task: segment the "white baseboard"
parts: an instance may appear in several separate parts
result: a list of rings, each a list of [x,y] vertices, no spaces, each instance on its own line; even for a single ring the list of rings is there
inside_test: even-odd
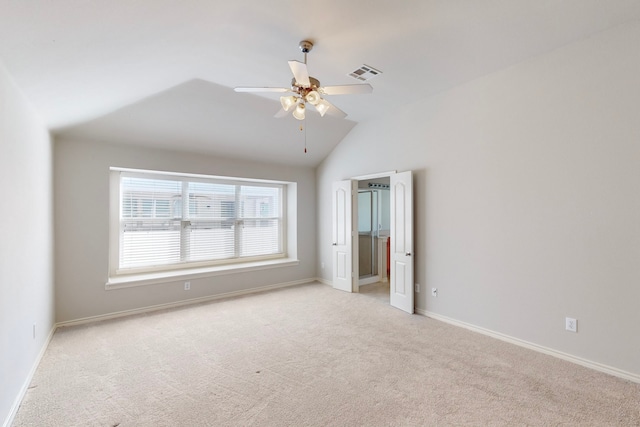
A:
[[[281,283],[259,287],[207,296],[168,303],[144,307],[136,309],[126,310],[101,315],[93,316],[57,323],[56,327],[66,327],[106,320],[165,309],[175,308],[183,306],[239,296],[276,289],[304,284],[316,281],[318,279],[312,278],[294,281]]]
[[[363,279],[359,279],[358,283],[360,287],[361,286],[365,286],[371,284],[377,283],[381,281],[381,276],[377,275],[378,276],[374,276]]]
[[[456,326],[461,327],[476,332],[516,345],[548,355],[598,371],[640,384],[640,375],[625,371],[606,365],[575,356],[556,350],[516,338],[497,332],[460,321],[428,311],[415,308],[416,313]]]
[[[326,279],[318,277],[316,277],[315,280],[325,285],[332,286],[333,286],[332,282]]]
[[[7,417],[1,426],[6,427],[11,426],[30,384],[41,361],[58,326],[54,324],[39,352],[17,396],[16,397]]]

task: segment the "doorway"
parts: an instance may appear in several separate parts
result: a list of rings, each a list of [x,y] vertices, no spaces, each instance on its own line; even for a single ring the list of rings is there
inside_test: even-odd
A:
[[[412,314],[414,309],[413,268],[413,196],[412,171],[397,173],[393,172],[357,177],[347,180],[334,182],[332,188],[333,207],[332,212],[333,228],[332,232],[333,248],[332,260],[333,266],[333,288],[348,292],[358,292],[360,287],[359,260],[358,209],[358,182],[367,180],[389,177],[389,234],[391,241],[389,254],[390,270],[390,305]]]
[[[390,212],[389,177],[372,179],[358,180],[358,243],[359,283],[360,287],[380,282],[388,283],[387,244],[390,232]]]

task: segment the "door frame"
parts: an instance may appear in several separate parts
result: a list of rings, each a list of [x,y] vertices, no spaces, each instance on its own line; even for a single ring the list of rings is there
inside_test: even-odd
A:
[[[341,287],[336,287],[336,283],[332,283],[334,288],[350,292],[359,292],[358,256],[359,250],[359,240],[356,232],[357,228],[358,214],[357,197],[358,181],[387,177],[392,181],[392,177],[399,173],[395,170],[391,171],[357,176],[334,182],[332,186],[332,194],[336,184],[348,185],[351,190],[351,197],[349,197],[351,202],[350,211],[351,216],[350,221],[345,218],[351,227],[350,233],[351,264],[351,286]],[[406,248],[406,252],[401,255],[412,258],[409,262],[410,274],[406,278],[411,282],[403,288],[411,292],[410,299],[410,306],[404,307],[394,304],[392,300],[393,284],[395,283],[394,268],[391,269],[390,305],[412,314],[414,311],[415,290],[413,284],[414,269],[413,254],[414,235],[413,228],[413,190],[409,194],[410,199],[409,204],[411,210],[409,213],[409,226],[411,230],[410,247]],[[410,170],[401,172],[401,174],[409,173],[412,180],[413,172]],[[390,208],[395,208],[392,200]],[[336,227],[335,220],[332,228]],[[336,247],[336,241],[332,246]],[[404,291],[402,295],[407,295]],[[412,188],[411,182],[409,187]],[[404,261],[402,264],[407,265]],[[395,226],[391,223],[391,227]]]
[[[411,241],[409,251],[406,255],[411,258],[409,262],[411,270],[410,275],[410,283],[404,287],[408,287],[407,291],[412,293],[409,296],[410,307],[408,306],[403,307],[404,303],[399,305],[393,301],[394,286],[396,285],[397,277],[394,278],[393,265],[391,267],[391,285],[389,291],[389,305],[393,306],[410,314],[413,314],[415,301],[415,290],[413,284],[414,268],[413,253],[413,246],[415,238],[415,231],[413,225],[413,216],[410,212],[411,222],[410,226],[412,231]],[[379,178],[387,178],[391,181],[391,177],[398,174],[397,170],[357,176],[350,178],[353,181],[358,181]],[[356,215],[351,222],[357,226],[357,218],[358,212],[352,210],[351,214]],[[355,272],[357,278],[359,274],[357,268],[357,259],[353,258],[352,262],[355,266]],[[413,210],[413,191],[411,191],[409,205],[411,210]],[[395,209],[394,200],[390,200],[390,209]],[[410,172],[410,177],[413,177],[413,172],[409,171],[404,171],[401,173]],[[395,262],[392,255],[391,263]],[[392,229],[395,224],[391,224]]]
[[[353,279],[351,292],[359,292],[359,281],[358,254],[357,250],[353,250],[357,245],[357,233],[352,233],[352,255],[351,253],[352,275]],[[413,259],[411,259],[410,264],[411,271],[409,288],[411,304],[411,307],[400,307],[392,303],[392,298],[393,286],[390,287],[389,294],[389,304],[395,307],[410,313],[414,313],[414,296],[415,290],[413,284],[414,264]],[[356,195],[357,193],[357,181],[379,178],[389,178],[391,181],[391,177],[399,173],[395,170],[391,171],[375,173],[371,174],[354,176],[345,180],[355,184]],[[357,230],[357,222],[358,218],[357,203],[352,199],[352,203],[356,205],[351,208],[351,222],[353,229]],[[406,255],[412,257],[413,248],[410,248]],[[411,207],[413,204],[413,194],[409,194]],[[415,235],[413,230],[411,240],[413,242]],[[393,201],[391,201],[392,205],[390,208],[394,209]],[[411,177],[414,174],[410,171],[405,171],[410,173]],[[395,280],[392,271],[392,282]],[[412,231],[414,226],[410,225]],[[409,246],[413,246],[412,242]]]

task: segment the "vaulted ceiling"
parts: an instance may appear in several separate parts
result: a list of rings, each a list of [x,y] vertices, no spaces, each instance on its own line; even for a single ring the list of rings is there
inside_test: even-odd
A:
[[[311,166],[317,165],[357,123],[375,120],[401,107],[631,20],[640,19],[639,0],[409,0],[312,1],[208,0],[42,0],[0,1],[0,60],[52,133],[72,138],[95,139],[215,154],[248,159]],[[347,74],[365,63],[383,72],[370,82],[374,94],[329,97],[330,101],[349,114],[346,120],[309,113],[301,132],[300,122],[290,117],[272,118],[280,107],[277,95],[258,95],[233,92],[235,86],[288,86],[292,78],[286,60],[304,60],[297,43],[306,38],[316,43],[308,58],[309,72],[325,85],[358,84]]]

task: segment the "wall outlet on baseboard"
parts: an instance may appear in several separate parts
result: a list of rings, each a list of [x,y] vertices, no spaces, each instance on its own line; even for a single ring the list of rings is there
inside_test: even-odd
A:
[[[191,282],[187,281],[185,282],[184,283],[184,289],[185,291],[190,290],[190,283]]]
[[[436,288],[432,288],[431,293],[432,291],[432,296],[435,297],[437,297],[438,289]]]
[[[567,331],[576,332],[577,332],[577,319],[566,317],[565,322],[565,328]]]
[[[420,286],[417,282],[415,285],[415,292],[419,293],[420,291]]]

